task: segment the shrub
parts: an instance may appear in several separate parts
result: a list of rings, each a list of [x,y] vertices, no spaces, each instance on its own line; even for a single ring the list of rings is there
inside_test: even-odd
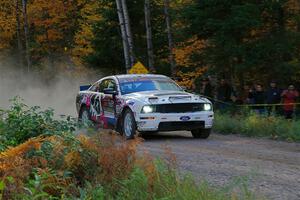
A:
[[[229,199],[254,199],[254,196],[244,192],[237,193],[232,190],[216,189],[205,183],[198,185],[188,176],[180,178],[176,171],[176,159],[170,149],[166,148],[167,159],[163,161],[157,160],[146,153],[137,153],[138,145],[143,141],[138,138],[127,142],[121,137],[112,132],[107,133],[97,132],[90,136],[84,135],[76,135],[72,133],[76,125],[73,120],[53,120],[53,110],[41,111],[36,107],[29,108],[16,100],[10,110],[1,112],[3,117],[0,121],[1,142],[4,142],[3,149],[0,153],[0,199],[129,199],[206,199],[210,200]]]
[[[163,161],[159,161],[152,158],[149,155],[137,154],[137,148],[141,141],[139,139],[128,142],[126,142],[120,137],[113,134],[105,134],[101,133],[91,137],[81,135],[76,137],[68,134],[34,138],[16,147],[12,147],[1,153],[0,156],[1,165],[0,170],[0,180],[4,180],[5,186],[3,194],[4,199],[28,199],[32,198],[43,199],[74,199],[78,198],[83,199],[175,199],[215,199],[254,199],[252,194],[250,198],[242,193],[238,194],[232,190],[227,192],[221,188],[215,189],[207,184],[203,183],[199,185],[190,177],[179,178],[175,170]],[[14,181],[14,183],[7,181],[11,177]]]
[[[43,111],[40,110],[40,107],[29,107],[21,102],[20,98],[17,97],[12,100],[12,107],[8,110],[4,110],[0,111],[0,151],[5,149],[8,146],[15,146],[24,142],[28,139],[34,137],[41,135],[55,135],[60,134],[64,132],[71,132],[75,130],[76,125],[75,121],[69,117],[64,120],[58,120],[54,119],[54,110],[50,109]]]
[[[289,141],[300,141],[300,124],[298,120],[287,120],[281,117],[277,116],[268,116],[258,115],[254,113],[245,112],[243,113],[233,115],[227,114],[216,113],[216,117],[214,127],[213,127],[215,131],[224,134],[240,134],[253,137],[265,137],[275,139],[279,139]]]
[[[84,186],[86,182],[93,184],[100,183],[108,188],[112,191],[118,190],[114,181],[119,180],[126,179],[133,169],[136,161],[136,148],[140,140],[135,140],[128,142],[122,142],[122,138],[114,135],[105,134],[97,135],[91,138],[83,135],[75,136],[66,133],[60,135],[34,138],[16,147],[9,148],[0,154],[0,180],[5,180],[6,177],[12,177],[16,180],[14,184],[7,184],[4,194],[9,196],[15,192],[20,193],[27,179],[34,174],[43,177],[47,176],[47,179],[42,179],[43,184],[47,185],[46,190],[49,194],[56,196],[62,195],[64,191],[59,188],[66,188],[72,190],[76,195],[80,192],[73,188]],[[68,188],[71,183],[75,184],[69,188]]]

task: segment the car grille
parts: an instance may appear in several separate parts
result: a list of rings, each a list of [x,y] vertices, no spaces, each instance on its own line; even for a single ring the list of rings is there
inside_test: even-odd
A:
[[[196,112],[203,111],[204,109],[204,104],[202,103],[181,103],[179,104],[163,104],[155,105],[155,112],[160,113],[179,113]]]
[[[161,122],[159,125],[159,131],[169,131],[186,130],[192,130],[202,128],[206,127],[205,126],[205,122],[203,121],[190,121],[186,122]]]

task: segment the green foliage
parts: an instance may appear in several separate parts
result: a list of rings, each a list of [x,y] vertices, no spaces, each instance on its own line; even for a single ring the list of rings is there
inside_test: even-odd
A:
[[[229,78],[236,78],[242,83],[246,77],[252,81],[258,80],[263,81],[267,81],[271,79],[276,79],[280,80],[284,83],[288,81],[299,81],[292,77],[296,71],[298,72],[300,68],[299,62],[292,62],[299,57],[300,34],[299,31],[299,24],[297,20],[299,13],[294,12],[288,6],[286,1],[259,1],[248,0],[244,1],[228,0],[204,0],[202,1],[195,1],[184,8],[183,19],[186,22],[185,33],[195,35],[202,39],[206,39],[208,43],[207,47],[199,54],[197,59],[202,59],[204,63],[209,65],[211,70],[219,75]]]
[[[115,199],[125,200],[142,199],[160,199],[171,200],[204,199],[210,200],[237,199],[258,199],[255,195],[248,190],[248,186],[244,184],[237,184],[222,188],[216,188],[204,182],[199,184],[190,176],[179,176],[175,168],[161,160],[154,161],[150,158],[142,157],[136,153],[139,140],[131,141],[125,143],[121,140],[114,141],[112,135],[101,134],[90,137],[82,135],[76,136],[72,134],[74,123],[70,121],[64,121],[54,120],[52,112],[48,111],[38,111],[36,107],[29,108],[15,99],[12,109],[2,113],[1,130],[5,144],[16,145],[20,142],[31,139],[16,147],[8,149],[1,155],[0,180],[0,197],[12,199],[78,199],[82,200]],[[14,136],[8,137],[7,133]],[[34,138],[41,135],[46,136]]]
[[[0,112],[0,151],[4,149],[8,146],[15,146],[24,142],[28,139],[34,137],[41,135],[57,135],[61,134],[65,132],[71,132],[75,130],[76,124],[74,120],[69,117],[65,120],[58,120],[54,119],[54,110],[50,109],[43,111],[40,110],[40,107],[36,106],[32,107],[29,107],[23,103],[17,96],[11,101],[12,105],[9,110],[5,110]]]
[[[255,114],[256,113],[244,113],[239,115],[235,115],[216,113],[216,118],[214,126],[214,131],[224,134],[240,134],[252,137],[264,137],[289,141],[300,141],[300,124],[298,120],[287,120],[281,117],[277,116],[263,116]]]
[[[149,199],[151,195],[151,194],[147,192],[148,188],[148,181],[147,177],[142,169],[136,167],[130,176],[129,179],[124,180],[120,182],[120,191],[118,194],[116,199],[130,199],[134,200],[145,199]]]
[[[34,174],[32,179],[29,179],[24,188],[25,192],[22,194],[15,195],[20,199],[29,200],[48,199],[50,200],[55,199],[59,199],[57,198],[56,198],[44,191],[45,188],[49,186],[45,184],[43,184],[42,180],[48,178],[46,174],[45,174],[41,176],[37,174]]]

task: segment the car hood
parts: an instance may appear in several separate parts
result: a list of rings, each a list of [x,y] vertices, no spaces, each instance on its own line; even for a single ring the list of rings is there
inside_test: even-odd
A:
[[[146,91],[133,93],[125,95],[124,96],[129,99],[135,99],[143,102],[146,104],[160,104],[181,103],[211,103],[209,100],[203,97],[190,93],[182,91],[160,91],[156,90],[158,91]]]

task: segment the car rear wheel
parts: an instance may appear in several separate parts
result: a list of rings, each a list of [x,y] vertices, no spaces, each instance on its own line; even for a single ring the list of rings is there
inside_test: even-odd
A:
[[[80,111],[78,120],[80,124],[81,125],[86,126],[90,126],[92,122],[90,116],[89,109],[88,111],[87,107],[82,107]]]
[[[125,138],[128,139],[133,139],[136,132],[136,123],[134,117],[134,116],[131,110],[127,109],[124,113],[123,118],[122,128],[122,132]]]
[[[206,139],[210,136],[211,132],[211,129],[195,129],[197,130],[192,130],[191,132],[194,138],[205,139]]]

